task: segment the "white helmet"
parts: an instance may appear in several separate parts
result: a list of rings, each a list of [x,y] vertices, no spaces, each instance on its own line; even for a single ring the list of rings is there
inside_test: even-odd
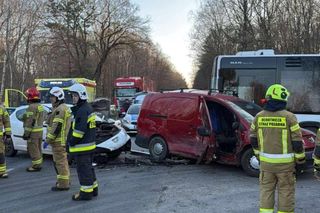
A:
[[[50,95],[57,97],[58,100],[62,100],[66,97],[65,96],[63,89],[62,89],[59,87],[52,87],[50,91],[49,90]]]
[[[87,92],[86,87],[81,84],[77,84],[79,83],[72,85],[69,89],[70,92],[73,92],[78,94],[81,100],[87,100],[88,98],[88,96]]]

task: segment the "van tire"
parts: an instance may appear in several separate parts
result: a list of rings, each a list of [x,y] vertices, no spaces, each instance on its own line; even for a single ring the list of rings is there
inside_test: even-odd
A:
[[[250,162],[251,160],[254,156],[253,149],[251,148],[249,148],[242,154],[241,159],[241,165],[244,171],[250,176],[255,177],[259,177],[259,173],[260,173],[259,169],[253,168]]]
[[[5,138],[4,140],[5,146],[5,156],[9,157],[13,157],[17,154],[17,150],[14,149],[14,145],[12,139]]]
[[[151,139],[149,143],[149,149],[151,160],[155,162],[161,162],[165,160],[168,155],[168,147],[165,141],[162,137],[156,136]]]

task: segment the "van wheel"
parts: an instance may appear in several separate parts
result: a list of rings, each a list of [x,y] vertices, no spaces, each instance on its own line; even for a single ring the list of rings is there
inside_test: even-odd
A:
[[[17,154],[17,150],[14,149],[14,147],[12,139],[5,138],[4,140],[5,146],[5,155],[9,157],[13,157]]]
[[[250,148],[245,151],[241,157],[241,165],[244,171],[250,176],[255,177],[259,177],[259,163],[258,159],[254,156],[253,149]]]
[[[166,158],[168,154],[168,148],[166,143],[164,139],[160,137],[153,137],[150,141],[149,145],[149,149],[150,155],[152,160],[156,162],[161,162],[166,159]]]

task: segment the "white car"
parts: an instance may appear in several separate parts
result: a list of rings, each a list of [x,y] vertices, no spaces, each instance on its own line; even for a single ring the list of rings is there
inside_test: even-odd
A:
[[[100,113],[96,113],[97,132],[96,139],[97,148],[96,151],[98,153],[103,153],[112,158],[117,157],[130,139],[129,135],[127,135],[125,130],[120,126],[119,122],[115,122],[112,120],[106,120]],[[6,146],[6,156],[15,156],[17,153],[17,151],[27,151],[27,141],[23,140],[22,136],[24,132],[22,119],[25,112],[28,106],[19,106],[11,113],[10,117],[12,136],[11,134],[12,140],[5,140]],[[50,145],[44,146],[42,144],[42,150],[44,154],[52,155],[52,150]],[[44,107],[45,111],[45,119],[51,110],[45,103]],[[43,137],[43,142],[45,142],[47,129],[45,124],[44,126]]]
[[[12,136],[12,141],[6,140],[6,155],[9,156],[15,156],[18,150],[19,151],[27,151],[27,143],[22,137],[24,133],[23,123],[22,119],[25,112],[28,107],[29,106],[26,105],[18,107],[11,113],[10,117],[11,129],[12,133],[11,138]],[[43,153],[48,154],[52,154],[51,146],[49,145],[45,147],[47,148],[42,148]],[[49,107],[44,105],[45,115],[46,119],[48,114],[51,110]],[[44,128],[43,135],[43,141],[45,141],[46,135],[46,128]]]
[[[141,104],[132,104],[128,109],[124,117],[121,119],[122,125],[127,132],[128,133],[136,133],[137,131],[137,122],[139,113],[141,108]]]

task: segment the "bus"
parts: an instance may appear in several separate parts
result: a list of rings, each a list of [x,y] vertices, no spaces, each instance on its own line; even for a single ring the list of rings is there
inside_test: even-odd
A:
[[[271,85],[277,83],[281,84],[287,88],[291,94],[287,106],[288,110],[296,114],[301,126],[315,132],[320,126],[320,54],[275,54],[274,50],[266,49],[268,50],[249,51],[239,52],[234,55],[222,55],[215,57],[211,81],[211,89],[221,92],[229,91],[241,98],[255,103],[260,105],[260,101],[264,98],[267,88]]]

